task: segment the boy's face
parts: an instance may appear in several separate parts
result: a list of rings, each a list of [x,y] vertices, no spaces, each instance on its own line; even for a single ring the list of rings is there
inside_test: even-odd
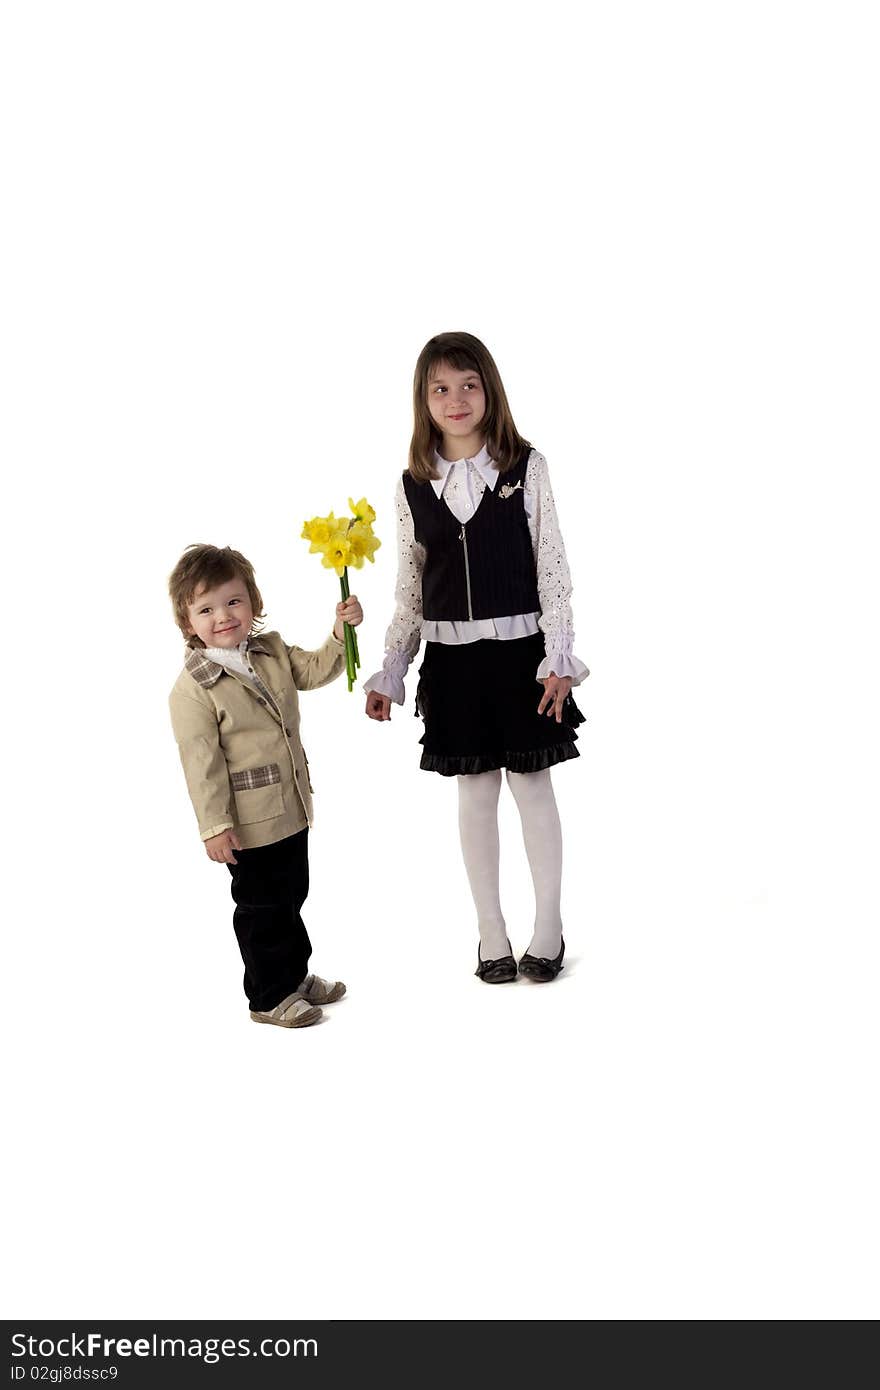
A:
[[[206,647],[235,648],[249,636],[254,616],[246,585],[237,577],[213,589],[199,588],[187,606],[188,631],[201,639]]]

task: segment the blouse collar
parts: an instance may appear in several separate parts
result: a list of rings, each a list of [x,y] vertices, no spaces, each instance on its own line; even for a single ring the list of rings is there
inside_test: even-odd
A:
[[[434,464],[440,476],[430,481],[437,497],[440,498],[449,474],[456,462],[464,464],[471,463],[492,492],[498,481],[499,475],[492,461],[485,444],[476,455],[468,459],[454,461],[450,461],[443,458],[435,448],[434,455]]]

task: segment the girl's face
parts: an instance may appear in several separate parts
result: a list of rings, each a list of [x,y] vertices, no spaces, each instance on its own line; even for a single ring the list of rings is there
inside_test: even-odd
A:
[[[435,364],[428,374],[427,403],[431,418],[443,437],[459,445],[471,442],[471,435],[482,444],[482,434],[478,427],[486,414],[486,399],[483,383],[479,373],[473,370],[458,370],[441,361]]]

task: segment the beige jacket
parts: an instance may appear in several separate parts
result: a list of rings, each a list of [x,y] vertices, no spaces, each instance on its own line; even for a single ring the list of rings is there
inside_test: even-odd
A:
[[[312,824],[313,810],[307,760],[299,736],[300,717],[297,691],[319,688],[339,675],[345,668],[344,644],[331,635],[316,652],[287,646],[277,632],[252,637],[246,653],[259,688],[206,658],[203,648],[191,647],[169,700],[173,728],[202,840],[233,828],[245,849],[274,843]]]

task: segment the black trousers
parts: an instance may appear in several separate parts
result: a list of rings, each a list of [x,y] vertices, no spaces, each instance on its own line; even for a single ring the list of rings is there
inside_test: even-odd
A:
[[[232,880],[231,890],[235,905],[233,922],[245,968],[244,987],[251,1009],[255,1011],[269,1011],[299,986],[308,972],[311,944],[300,913],[309,889],[308,833],[307,829],[268,846],[236,851],[237,865],[228,865]]]

